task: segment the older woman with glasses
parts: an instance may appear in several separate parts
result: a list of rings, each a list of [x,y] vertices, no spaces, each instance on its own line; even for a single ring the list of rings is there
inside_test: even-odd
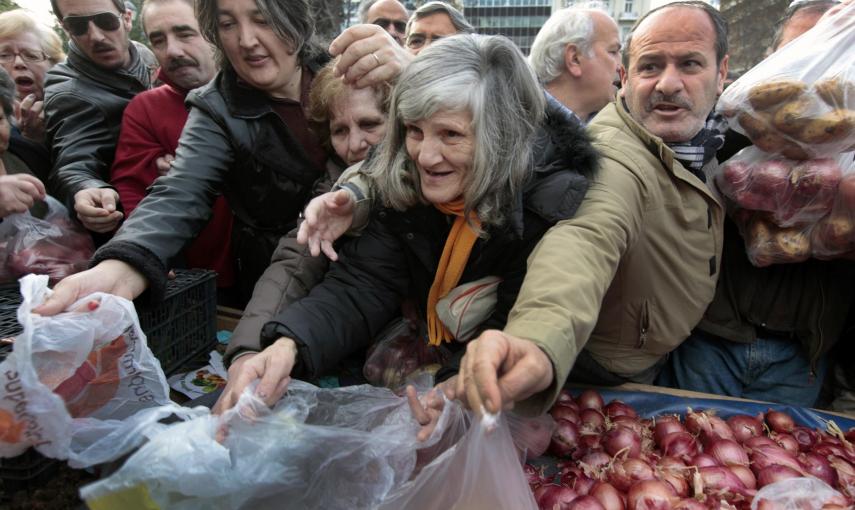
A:
[[[0,14],[0,63],[14,81],[19,112],[17,120],[18,127],[24,136],[32,140],[41,141],[44,135],[43,103],[45,74],[48,69],[66,58],[62,50],[62,42],[57,34],[45,27],[38,25],[31,15],[20,8]]]
[[[203,35],[216,47],[222,70],[209,84],[190,93],[186,99],[191,108],[169,173],[155,181],[147,195],[109,243],[94,255],[95,268],[61,281],[41,313],[58,313],[79,296],[102,290],[133,299],[148,288],[154,301],[163,296],[170,260],[207,224],[214,200],[224,193],[235,215],[232,239],[243,300],[248,298],[258,277],[268,266],[278,239],[294,228],[300,211],[312,193],[313,184],[324,174],[327,154],[310,128],[303,112],[314,75],[329,58],[313,41],[314,24],[308,0],[196,0],[196,12]]]
[[[261,331],[262,352],[245,354],[231,363],[229,382],[214,411],[229,409],[252,381],[260,379],[255,393],[270,405],[283,395],[291,377],[314,379],[334,369],[343,358],[363,352],[398,311],[405,298],[416,302],[430,345],[444,345],[462,355],[468,335],[442,320],[440,301],[454,289],[484,281],[497,282],[494,306],[485,305],[479,319],[473,319],[473,330],[504,326],[525,274],[527,258],[542,235],[555,223],[574,214],[587,188],[587,180],[596,160],[579,124],[545,113],[545,97],[520,51],[504,37],[463,35],[450,37],[429,47],[405,69],[391,95],[386,134],[375,155],[364,162],[364,172],[377,194],[377,204],[365,232],[342,245],[339,260],[307,297],[289,306]],[[552,157],[535,167],[534,153]],[[451,376],[455,368],[449,366],[445,376]]]

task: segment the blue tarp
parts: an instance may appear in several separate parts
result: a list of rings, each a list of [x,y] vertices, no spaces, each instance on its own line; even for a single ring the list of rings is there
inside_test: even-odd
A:
[[[825,413],[811,409],[781,404],[760,403],[704,398],[690,398],[660,393],[637,391],[625,391],[597,388],[606,403],[615,399],[620,400],[630,405],[641,415],[648,417],[665,414],[678,414],[685,416],[687,407],[691,407],[695,411],[706,409],[715,409],[717,415],[726,418],[735,414],[755,415],[759,412],[765,412],[770,408],[790,414],[798,425],[825,430],[827,421],[832,420],[844,431],[855,426],[855,420]],[[570,389],[571,393],[577,396],[581,389]]]

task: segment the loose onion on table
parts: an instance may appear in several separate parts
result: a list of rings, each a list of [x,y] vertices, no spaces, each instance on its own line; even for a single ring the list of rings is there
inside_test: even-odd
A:
[[[540,508],[555,510],[654,510],[748,509],[756,491],[778,482],[807,477],[817,478],[835,489],[845,505],[829,505],[822,510],[841,510],[855,504],[855,445],[855,428],[845,432],[829,424],[828,432],[803,426],[786,413],[775,409],[753,416],[745,414],[719,416],[714,410],[688,409],[685,416],[673,415],[642,417],[628,403],[617,401],[605,402],[596,390],[586,390],[576,398],[563,391],[551,413],[556,421],[549,452],[560,459],[557,472],[546,475],[543,469],[527,466],[525,473]],[[764,503],[762,510],[778,510]]]

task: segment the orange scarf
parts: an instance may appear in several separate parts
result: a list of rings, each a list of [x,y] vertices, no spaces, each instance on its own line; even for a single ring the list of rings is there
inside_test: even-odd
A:
[[[467,263],[473,246],[478,237],[476,232],[472,229],[463,216],[464,208],[463,199],[450,203],[434,205],[443,213],[455,215],[456,217],[446,241],[428,297],[427,308],[427,320],[429,341],[430,345],[438,346],[443,341],[450,342],[453,336],[439,318],[436,312],[436,306],[439,300],[444,297],[457,286]],[[475,214],[471,212],[470,216],[473,224],[480,227],[480,222]]]

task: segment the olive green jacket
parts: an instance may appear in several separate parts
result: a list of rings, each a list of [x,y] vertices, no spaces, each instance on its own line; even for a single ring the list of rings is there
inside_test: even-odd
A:
[[[545,235],[529,258],[527,275],[504,332],[535,342],[553,362],[555,379],[549,389],[520,404],[525,412],[545,411],[556,397],[583,346],[596,361],[612,373],[629,378],[653,366],[687,337],[714,296],[722,247],[724,210],[719,197],[674,158],[673,151],[634,121],[620,102],[609,104],[589,125],[589,132],[602,156],[601,168],[575,216],[556,225]]]

